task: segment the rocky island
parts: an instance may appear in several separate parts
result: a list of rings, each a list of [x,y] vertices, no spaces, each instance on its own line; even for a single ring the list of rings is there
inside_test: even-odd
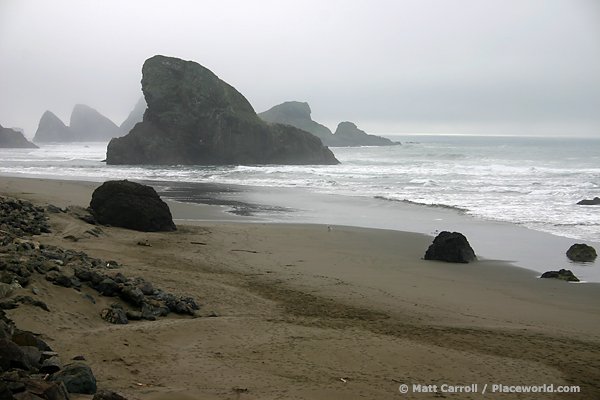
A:
[[[195,62],[158,55],[146,60],[142,69],[142,89],[147,105],[143,119],[124,137],[111,139],[107,149],[106,164],[197,165],[277,164],[322,164],[329,165],[339,163],[331,151],[314,135],[289,125],[267,123],[259,118],[246,98],[233,87],[220,79],[208,69]]]
[[[0,148],[37,148],[39,147],[30,142],[26,139],[22,133],[10,128],[5,128],[0,125]]]
[[[376,146],[383,146],[398,145],[401,144],[379,136],[369,134],[357,128],[356,124],[349,122],[341,122],[338,126],[335,133],[332,133],[330,129],[312,119],[310,106],[305,102],[289,101],[281,104],[277,105],[266,111],[258,114],[259,117],[268,122],[285,124],[293,126],[311,133],[320,138],[326,146],[337,147]]]

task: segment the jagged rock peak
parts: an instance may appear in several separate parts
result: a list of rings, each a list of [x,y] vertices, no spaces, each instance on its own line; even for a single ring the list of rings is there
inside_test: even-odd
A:
[[[115,137],[123,136],[123,134],[117,125],[94,109],[84,104],[76,104],[72,112],[70,122],[70,128],[75,137],[74,141],[107,141]]]
[[[170,164],[205,165],[241,164],[338,164],[333,154],[317,137],[294,127],[280,124],[269,124],[260,119],[246,98],[233,87],[220,79],[210,70],[195,62],[158,55],[145,60],[142,70],[142,89],[147,105],[143,118],[126,136],[111,140],[107,149],[107,164]]]
[[[34,142],[70,142],[74,140],[74,134],[55,114],[48,110],[47,109],[42,116],[39,122],[37,131],[33,139]]]
[[[136,104],[134,108],[120,126],[121,131],[126,134],[139,122],[143,121],[143,116],[147,106],[146,101],[142,95]]]

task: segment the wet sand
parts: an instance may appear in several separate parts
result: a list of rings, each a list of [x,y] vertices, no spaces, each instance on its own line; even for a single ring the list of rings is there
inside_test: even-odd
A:
[[[118,326],[99,319],[100,310],[115,299],[99,297],[94,305],[72,289],[60,288],[42,280],[35,283],[52,312],[23,307],[6,312],[20,328],[42,333],[45,340],[66,359],[83,354],[98,379],[100,388],[112,389],[131,399],[321,399],[456,398],[497,398],[503,395],[491,392],[491,385],[580,385],[580,394],[529,393],[527,399],[569,398],[590,400],[600,397],[600,288],[598,284],[570,284],[561,281],[536,279],[537,273],[491,259],[459,265],[421,260],[433,237],[427,235],[387,230],[313,224],[282,224],[240,223],[217,207],[169,202],[178,226],[177,233],[143,233],[105,226],[99,238],[84,234],[90,226],[68,214],[50,214],[53,233],[34,237],[37,241],[85,252],[94,257],[118,262],[125,276],[141,276],[166,291],[194,296],[202,305],[200,313],[207,316],[214,311],[219,317],[193,319],[176,316]],[[0,194],[26,199],[40,205],[87,206],[98,183],[12,178],[0,178]],[[478,385],[478,393],[413,393],[413,385]],[[209,221],[185,223],[201,211]],[[399,393],[401,383],[410,386],[407,394]],[[65,239],[68,234],[80,238],[76,243]],[[152,247],[136,245],[147,241]]]

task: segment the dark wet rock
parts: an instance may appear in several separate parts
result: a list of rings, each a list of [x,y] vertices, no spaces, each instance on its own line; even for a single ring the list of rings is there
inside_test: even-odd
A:
[[[107,181],[93,192],[90,208],[99,224],[111,225],[141,231],[176,231],[168,205],[163,201],[152,187],[128,181],[124,180],[121,181]]]
[[[16,303],[17,302],[21,303],[25,305],[29,305],[41,308],[46,311],[50,311],[48,307],[44,302],[37,300],[36,300],[29,296],[18,295],[13,299]]]
[[[62,382],[51,382],[43,380],[27,378],[24,378],[20,380],[25,386],[25,395],[22,397],[15,397],[19,400],[28,399],[34,400],[36,399],[51,400],[69,400],[70,398],[67,389]]]
[[[65,211],[58,207],[53,205],[48,205],[46,209],[47,209],[48,212],[55,213],[64,213]]]
[[[40,120],[33,141],[38,143],[45,142],[71,142],[74,140],[75,136],[71,129],[64,124],[55,114],[48,110],[45,111]]]
[[[40,373],[51,374],[55,373],[61,370],[62,368],[62,363],[60,357],[57,355],[51,357],[44,360],[43,361],[41,366],[39,370]]]
[[[143,317],[143,315],[141,311],[138,311],[126,310],[126,316],[128,320],[133,321],[137,321],[142,319]]]
[[[24,354],[27,358],[29,363],[32,367],[33,370],[38,369],[41,367],[40,361],[41,359],[42,354],[40,350],[36,347],[28,346],[22,346],[20,347]]]
[[[116,308],[105,308],[101,313],[101,317],[105,320],[111,323],[116,324],[128,324],[129,322],[126,312],[124,310]]]
[[[121,299],[127,302],[136,307],[140,307],[146,302],[146,298],[140,288],[136,287],[124,287],[120,294]]]
[[[28,346],[35,347],[39,350],[43,352],[52,351],[52,350],[48,344],[39,338],[35,335],[29,332],[23,331],[17,329],[12,336],[11,340],[15,343],[20,346]]]
[[[566,253],[567,257],[571,260],[577,262],[593,262],[597,258],[597,254],[595,248],[586,244],[573,244]]]
[[[63,274],[63,273],[56,271],[51,271],[46,274],[45,280],[50,281],[56,285],[62,286],[68,288],[72,286],[72,282],[70,277]]]
[[[289,125],[267,123],[259,118],[245,97],[210,71],[197,63],[159,55],[146,60],[142,69],[142,89],[148,106],[141,121],[126,136],[114,139],[108,144],[106,161],[108,165],[126,164],[180,165],[285,164],[339,164],[331,151],[314,135]]]
[[[0,148],[38,148],[38,146],[33,143],[29,142],[22,133],[10,128],[5,128],[0,125]]]
[[[569,270],[562,269],[558,271],[548,271],[542,274],[540,278],[553,278],[560,279],[571,282],[579,282],[580,280]]]
[[[92,400],[126,400],[128,399],[120,395],[115,392],[107,390],[99,390],[94,396]]]
[[[116,296],[121,288],[117,282],[112,279],[107,277],[100,282],[95,288],[101,295],[109,297]]]
[[[123,136],[123,132],[109,119],[101,114],[96,110],[86,105],[80,104],[75,105],[70,118],[70,129],[74,135],[74,141],[108,141],[115,137]]]
[[[69,393],[90,394],[95,394],[97,390],[97,385],[96,380],[90,367],[82,363],[77,362],[75,363],[67,364],[61,371],[51,376],[51,380],[55,382],[62,382],[65,386]]]
[[[585,199],[578,202],[577,204],[580,205],[600,205],[600,197],[595,197],[594,199],[588,200],[590,199]]]
[[[426,252],[424,258],[426,260],[437,260],[455,263],[468,263],[477,259],[475,254],[465,236],[457,232],[453,232],[443,231],[436,237]]]
[[[26,370],[31,370],[31,365],[28,358],[17,344],[8,339],[0,339],[0,370],[7,371],[12,368],[16,368]]]

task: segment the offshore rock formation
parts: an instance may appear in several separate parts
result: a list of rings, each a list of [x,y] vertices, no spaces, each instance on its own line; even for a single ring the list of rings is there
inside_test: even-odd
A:
[[[24,137],[23,133],[14,130],[10,128],[5,128],[0,125],[0,148],[39,148],[35,144],[30,142]]]
[[[582,200],[577,203],[579,205],[600,205],[600,197],[596,197],[593,199],[586,199]]]
[[[324,145],[329,146],[336,146],[333,134],[329,128],[312,120],[310,106],[305,102],[289,101],[275,106],[268,110],[258,114],[260,118],[269,123],[278,123],[290,125],[311,133],[320,138]]]
[[[119,137],[124,135],[117,125],[94,109],[86,105],[80,104],[76,104],[72,112],[70,122],[70,128],[74,135],[74,141],[108,141],[115,137]]]
[[[121,131],[125,134],[129,132],[137,123],[143,121],[143,116],[147,106],[145,99],[141,97],[136,104],[134,108],[120,126]]]
[[[374,135],[371,135],[361,130],[352,122],[340,122],[334,134],[335,138],[341,142],[339,143],[347,143],[346,146],[385,146],[400,145],[400,142],[394,142],[389,139]]]
[[[33,139],[34,142],[72,142],[75,138],[73,132],[54,114],[50,111],[47,110],[42,116],[38,125],[38,128]]]
[[[261,120],[245,97],[206,68],[194,62],[159,55],[146,60],[142,69],[142,88],[148,107],[143,118],[125,137],[112,139],[107,148],[106,164],[201,165],[255,164],[335,164],[339,163],[329,149],[323,145],[320,139],[295,127],[279,124],[269,124]]]
[[[168,205],[163,201],[152,187],[133,182],[124,180],[120,181],[107,181],[94,190],[89,207],[97,221],[104,225],[111,225],[145,232],[168,231],[176,230]]]
[[[400,145],[400,142],[394,142],[386,138],[368,134],[363,131],[358,129],[355,124],[348,122],[343,122],[338,125],[335,134],[327,127],[312,120],[310,106],[305,102],[289,101],[273,107],[266,111],[258,114],[259,117],[268,122],[273,123],[280,123],[293,126],[311,133],[321,139],[324,145],[333,147],[374,146]]]

